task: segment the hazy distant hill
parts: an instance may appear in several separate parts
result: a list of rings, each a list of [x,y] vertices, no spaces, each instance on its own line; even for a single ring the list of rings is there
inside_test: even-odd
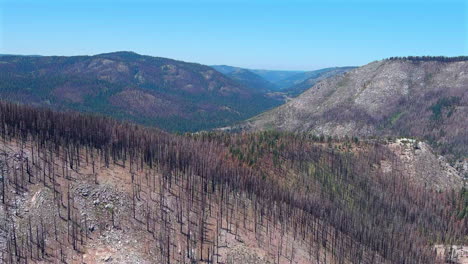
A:
[[[282,89],[282,91],[286,93],[290,96],[294,97],[305,91],[316,83],[324,79],[346,72],[357,67],[334,67],[332,68],[328,68],[305,72],[296,74],[281,81],[275,84]]]
[[[468,95],[468,57],[448,58],[413,57],[411,58],[395,58],[374,62],[346,73],[322,81],[284,105],[253,118],[248,125],[251,129],[269,129],[273,128],[290,131],[308,131],[319,134],[359,136],[390,135],[419,137],[428,140],[445,152],[457,155],[468,155]]]
[[[207,66],[163,58],[144,56],[131,52],[116,52],[91,56],[76,56],[70,57],[48,56],[39,57],[23,56],[0,56],[0,96],[5,99],[29,104],[50,106],[56,109],[68,109],[105,114],[123,119],[127,119],[173,131],[192,131],[211,128],[228,124],[247,118],[279,104],[279,100],[269,97],[260,91],[236,82]]]
[[[243,72],[248,71],[263,79],[265,81],[272,84],[271,89],[280,90],[276,83],[282,80],[303,72],[301,71],[292,71],[270,70],[247,69],[243,68],[224,65],[212,65],[211,67],[224,74],[229,75],[239,71]],[[256,76],[255,79],[259,79]]]
[[[224,74],[228,74],[236,70],[242,69],[244,68],[230,66],[226,65],[213,65],[209,66],[220,72]]]
[[[232,71],[227,71],[229,72],[224,71],[223,73],[230,78],[238,83],[255,90],[266,92],[276,90],[276,86],[272,83],[266,80],[265,79],[249,70],[240,68],[237,68]]]
[[[293,71],[273,70],[265,70],[253,69],[251,71],[269,81],[275,84],[276,84],[282,80],[286,79],[297,74],[304,72],[305,71]]]
[[[31,57],[41,57],[41,55],[21,55],[7,54],[0,54],[0,56],[16,56]]]
[[[216,65],[211,67],[237,81],[250,87],[256,87],[262,89],[266,89],[284,92],[287,96],[294,97],[298,95],[317,82],[326,78],[348,71],[356,67],[339,67],[327,68],[311,71],[288,71],[266,70],[247,69],[224,65]]]

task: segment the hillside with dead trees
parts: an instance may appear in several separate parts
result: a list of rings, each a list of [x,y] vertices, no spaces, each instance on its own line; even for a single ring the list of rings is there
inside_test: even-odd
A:
[[[441,246],[445,251],[436,250],[435,245],[466,245],[468,237],[468,192],[463,186],[463,178],[459,171],[433,152],[430,146],[424,143],[405,139],[366,140],[355,138],[336,139],[308,134],[280,132],[262,132],[235,134],[217,132],[177,135],[108,118],[72,113],[65,113],[0,102],[0,170],[1,174],[0,247],[1,263],[306,263],[327,263],[334,264],[357,263],[443,263],[455,260],[449,247]]]

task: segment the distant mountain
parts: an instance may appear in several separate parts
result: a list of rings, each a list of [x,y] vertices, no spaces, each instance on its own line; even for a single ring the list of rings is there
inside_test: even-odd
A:
[[[254,89],[266,92],[276,90],[276,86],[272,83],[268,81],[256,74],[246,69],[240,69],[240,68],[226,74],[226,76],[227,76],[239,83],[243,85],[252,89]]]
[[[277,88],[275,85],[257,74],[253,72],[253,70],[236,67],[224,65],[217,65],[213,66],[210,66],[219,72],[224,74],[233,80],[245,86],[255,90],[261,90],[266,92],[276,90]]]
[[[41,55],[20,55],[6,54],[0,54],[0,58],[2,56],[16,56],[31,57],[41,57]]]
[[[250,117],[272,107],[279,105],[281,101],[268,96],[264,92],[250,88],[229,78],[207,66],[168,59],[141,55],[131,52],[115,52],[91,56],[74,56],[70,57],[48,56],[38,57],[9,55],[0,57],[0,96],[4,99],[29,104],[47,106],[61,110],[75,110],[105,114],[122,119],[132,120],[144,124],[158,127],[171,131],[193,131],[225,125]]]
[[[468,92],[468,57],[447,58],[443,57],[410,57],[408,58],[395,58],[374,62],[341,75],[323,80],[286,104],[251,119],[246,126],[247,129],[276,129],[290,131],[306,131],[318,134],[345,136],[402,136],[415,137],[427,140],[437,147],[442,153],[458,156],[468,156]]]
[[[334,67],[332,68],[328,68],[312,71],[297,74],[286,79],[276,84],[280,87],[285,87],[281,90],[291,97],[295,97],[297,96],[314,85],[318,82],[327,78],[340,74],[342,74],[357,67]]]
[[[216,70],[221,73],[226,74],[228,74],[237,70],[243,69],[243,68],[231,66],[225,65],[211,65],[210,67],[214,68]]]
[[[340,74],[355,68],[356,67],[339,67],[327,68],[311,71],[289,71],[267,70],[248,69],[224,65],[215,65],[211,67],[237,81],[249,87],[256,87],[260,89],[265,89],[284,92],[288,96],[293,97],[298,95],[317,82],[326,78],[331,77],[337,74]]]
[[[275,85],[280,81],[295,75],[298,74],[302,73],[304,71],[292,71],[272,70],[267,70],[251,69],[251,71],[269,81],[275,84]]]
[[[233,75],[234,79],[236,79],[236,75],[239,73],[246,76],[240,78],[246,80],[252,80],[248,82],[260,84],[259,76],[261,78],[265,81],[261,81],[263,85],[268,84],[268,89],[273,90],[280,90],[276,83],[286,78],[293,76],[297,74],[302,73],[302,71],[289,71],[271,70],[267,70],[249,69],[231,66],[225,65],[212,65],[213,68],[220,72],[229,76]],[[251,72],[250,77],[245,74],[245,71]]]

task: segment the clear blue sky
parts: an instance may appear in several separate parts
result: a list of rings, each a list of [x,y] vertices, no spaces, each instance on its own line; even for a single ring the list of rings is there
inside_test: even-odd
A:
[[[360,1],[347,0],[307,1],[205,0],[140,1],[136,0],[83,0],[79,1],[65,0],[0,0],[0,53],[17,54],[66,55],[96,54],[110,51],[129,50],[144,54],[207,64],[223,64],[254,68],[310,70],[330,66],[362,65],[371,61],[391,56],[422,55],[443,55],[447,56],[468,55],[468,0],[445,0],[441,1],[421,0],[392,1],[386,0]]]

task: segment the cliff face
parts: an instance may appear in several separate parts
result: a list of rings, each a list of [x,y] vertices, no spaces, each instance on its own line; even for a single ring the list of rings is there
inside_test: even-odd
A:
[[[374,62],[351,71],[343,75],[330,78],[318,83],[298,97],[284,105],[251,119],[246,126],[249,129],[269,129],[273,128],[290,131],[309,131],[313,133],[342,136],[407,136],[423,138],[439,146],[443,152],[449,152],[459,155],[468,155],[468,129],[466,129],[468,122],[468,60],[447,62],[438,60],[420,61],[401,59]]]

